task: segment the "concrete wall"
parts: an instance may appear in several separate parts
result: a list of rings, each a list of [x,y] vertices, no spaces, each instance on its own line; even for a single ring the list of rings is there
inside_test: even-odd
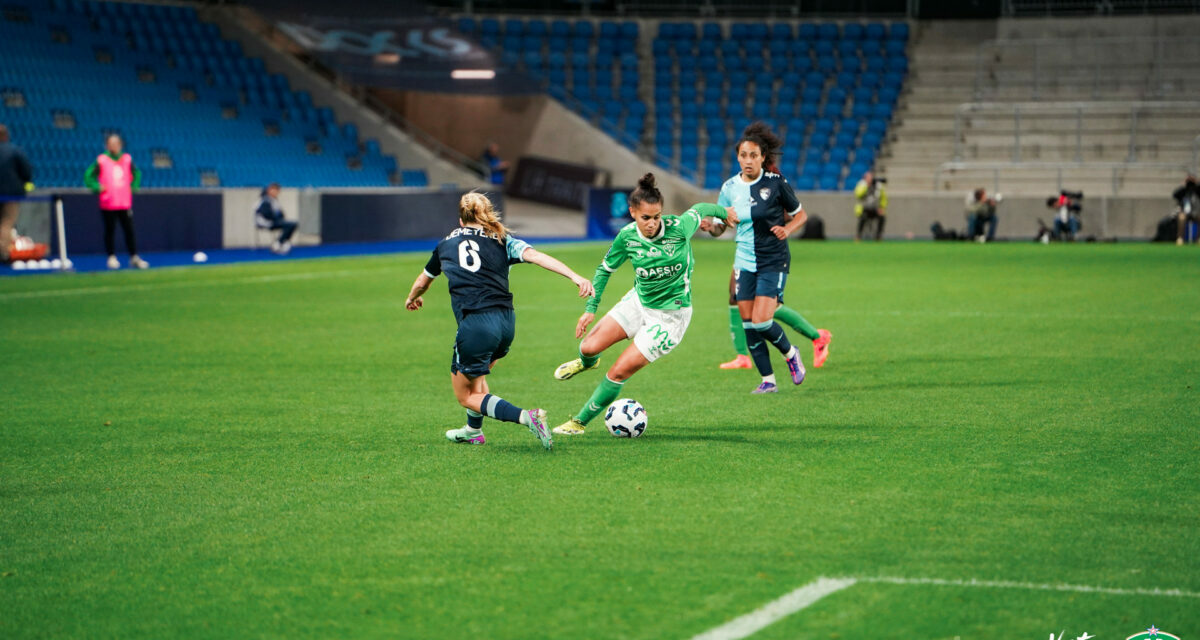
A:
[[[1088,197],[1084,195],[1081,235],[1086,236],[1109,237],[1125,239],[1148,239],[1152,237],[1160,219],[1171,212],[1173,201],[1168,197],[1155,198],[1137,197]],[[965,193],[930,193],[926,194],[907,194],[890,197],[884,237],[894,239],[910,237],[918,239],[933,238],[929,227],[936,221],[949,229],[966,230]],[[1037,231],[1039,219],[1051,225],[1055,213],[1045,207],[1045,197],[1010,197],[1002,200],[998,207],[997,237],[1012,239],[1032,239]],[[825,222],[827,235],[831,237],[852,237],[855,231],[854,198],[850,193],[802,192],[797,194],[807,213],[821,216]]]
[[[223,243],[226,248],[260,247],[271,240],[265,236],[260,237],[256,225],[254,212],[260,199],[261,189],[245,188],[243,189],[225,189],[223,193]],[[300,220],[300,190],[289,188],[280,190],[279,201],[286,219],[293,220]],[[299,229],[303,233],[319,233],[319,220],[314,229]]]
[[[529,143],[529,134],[536,126],[549,99],[542,95],[522,96],[490,96],[405,92],[390,90],[375,90],[375,95],[388,104],[404,117],[448,146],[472,158],[478,158],[487,142],[494,141],[499,144],[501,157],[512,160],[526,154]]]

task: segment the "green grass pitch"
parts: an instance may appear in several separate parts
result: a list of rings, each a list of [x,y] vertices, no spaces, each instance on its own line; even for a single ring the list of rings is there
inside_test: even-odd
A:
[[[1200,257],[1193,250],[1144,245],[795,244],[787,301],[834,335],[829,363],[773,397],[751,397],[756,374],[715,368],[731,355],[725,302],[732,245],[696,243],[695,316],[678,350],[635,376],[624,391],[647,406],[650,424],[641,440],[614,440],[598,420],[583,438],[557,437],[555,452],[545,452],[524,428],[488,421],[486,447],[451,446],[441,433],[464,422],[447,380],[454,326],[443,279],[436,282],[420,312],[405,312],[402,302],[426,254],[0,280],[3,404],[0,422],[0,637],[20,638],[690,638],[823,576],[883,576],[1200,591],[1200,348]],[[1122,639],[1153,624],[1186,639],[1200,636],[1200,599],[1190,597],[861,582],[765,628],[755,638],[1045,638],[1049,632]],[[521,407],[543,406],[558,425],[587,399],[601,371],[555,382],[553,367],[576,354],[572,328],[583,306],[568,281],[532,266],[512,270],[518,323],[515,347],[490,376],[491,390]],[[605,248],[598,244],[541,247],[589,276]],[[605,311],[631,282],[627,265],[609,286]],[[798,340],[807,365],[812,347]]]

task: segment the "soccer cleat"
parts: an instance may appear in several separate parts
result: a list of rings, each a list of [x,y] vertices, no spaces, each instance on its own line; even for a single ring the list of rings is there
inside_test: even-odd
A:
[[[566,362],[558,366],[554,373],[554,377],[559,380],[567,380],[584,371],[589,369],[593,369],[597,367],[598,363],[590,367],[585,367],[580,357],[576,359]]]
[[[445,434],[446,438],[452,442],[463,444],[482,445],[486,443],[486,439],[482,431],[474,429],[468,426],[465,426],[460,428],[446,431]]]
[[[821,368],[828,356],[828,348],[832,338],[831,333],[824,329],[818,329],[819,337],[813,341],[813,348],[814,352],[813,365],[816,368]]]
[[[739,354],[732,360],[719,365],[719,369],[748,369],[752,368],[752,361],[748,355]]]
[[[785,359],[792,380],[794,384],[799,385],[804,381],[806,373],[804,366],[800,358],[798,348],[793,347],[791,357]]]
[[[585,433],[585,425],[577,420],[573,418],[553,429],[553,433],[564,435],[581,435]]]
[[[762,382],[756,389],[751,392],[753,394],[757,394],[776,393],[778,390],[776,383]]]
[[[146,261],[135,255],[130,258],[130,266],[137,269],[147,269],[150,265]]]
[[[108,269],[115,270],[120,268],[120,264],[116,256],[109,256],[106,263]]]
[[[539,439],[545,449],[550,450],[553,448],[552,436],[549,427],[545,424],[546,416],[546,412],[542,409],[532,409],[526,411],[530,423],[528,427],[533,434]]]

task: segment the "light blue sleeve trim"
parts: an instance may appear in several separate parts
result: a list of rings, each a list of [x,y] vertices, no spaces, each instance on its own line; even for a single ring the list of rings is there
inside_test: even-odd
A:
[[[525,250],[531,246],[526,242],[517,238],[510,234],[506,238],[506,251],[509,259],[523,262],[523,254]]]

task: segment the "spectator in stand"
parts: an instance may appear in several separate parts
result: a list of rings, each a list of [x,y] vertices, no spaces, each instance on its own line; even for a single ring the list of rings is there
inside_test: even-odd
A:
[[[130,255],[129,266],[140,269],[148,268],[149,264],[138,256],[132,217],[132,194],[140,188],[141,171],[133,165],[131,156],[123,151],[123,141],[118,134],[110,134],[106,140],[106,152],[98,156],[95,162],[86,170],[84,179],[86,186],[94,193],[98,194],[100,210],[103,217],[105,246],[108,256],[107,265],[109,269],[120,269],[120,264],[116,256],[114,241],[115,226],[119,222],[123,230],[127,249]]]
[[[10,261],[13,241],[13,229],[18,218],[20,201],[33,188],[32,179],[32,168],[24,152],[9,141],[9,133],[6,125],[0,124],[0,262]]]
[[[1056,211],[1053,228],[1053,238],[1057,240],[1073,242],[1081,227],[1080,215],[1083,192],[1073,192],[1062,190],[1059,195],[1048,198],[1046,202],[1047,207]]]
[[[489,142],[482,154],[481,160],[488,169],[490,174],[490,182],[494,185],[504,185],[507,171],[510,165],[508,161],[502,159],[499,155],[499,145],[495,142]]]
[[[281,188],[278,183],[272,183],[263,189],[260,200],[255,211],[256,223],[259,228],[281,231],[278,237],[272,244],[271,248],[272,252],[282,255],[288,253],[291,248],[290,239],[298,227],[298,223],[285,218],[278,200],[279,193]]]
[[[978,188],[973,193],[966,209],[968,237],[982,243],[994,240],[997,223],[996,207],[997,197],[988,197],[985,188]]]
[[[887,205],[886,180],[875,177],[872,171],[867,171],[854,189],[854,194],[856,199],[855,214],[858,218],[855,242],[861,240],[864,229],[869,222],[874,222],[875,228],[875,241],[881,240],[884,227]]]
[[[1176,244],[1181,245],[1185,243],[1188,222],[1200,224],[1200,186],[1195,175],[1188,175],[1184,184],[1173,192],[1172,196],[1177,204],[1177,233]],[[1193,237],[1192,242],[1196,242]]]

